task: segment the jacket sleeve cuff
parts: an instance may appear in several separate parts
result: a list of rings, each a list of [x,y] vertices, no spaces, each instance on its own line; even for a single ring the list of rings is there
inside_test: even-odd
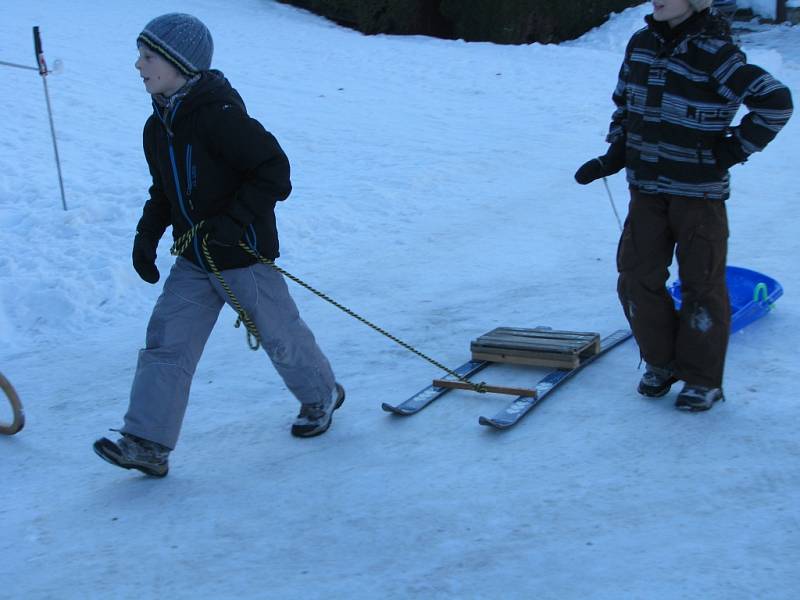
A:
[[[737,135],[729,135],[721,138],[714,148],[714,152],[719,168],[727,169],[736,164],[743,163],[747,161],[749,155],[744,150],[741,142]]]
[[[157,244],[164,232],[165,228],[153,228],[143,216],[138,223],[136,229],[136,235],[147,239]]]
[[[626,147],[625,138],[622,137],[611,144],[606,154],[602,157],[600,157],[607,175],[615,174],[625,167],[626,153]]]

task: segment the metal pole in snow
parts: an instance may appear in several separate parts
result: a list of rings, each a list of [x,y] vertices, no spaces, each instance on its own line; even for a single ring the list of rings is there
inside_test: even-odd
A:
[[[57,168],[61,196],[63,209],[66,211],[67,209],[59,156],[49,95],[46,78],[48,71],[44,55],[38,26],[34,26],[33,31],[35,50],[39,71],[43,82],[46,102]]]
[[[776,7],[776,22],[781,23],[787,20],[786,7],[786,0],[777,0]]]

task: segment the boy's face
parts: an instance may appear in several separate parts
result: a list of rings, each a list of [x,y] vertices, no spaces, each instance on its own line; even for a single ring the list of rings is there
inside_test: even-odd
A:
[[[146,90],[149,94],[162,94],[169,97],[179,90],[187,81],[180,71],[160,55],[154,52],[142,44],[138,44],[139,56],[135,63],[135,67],[139,72],[144,82]]]
[[[653,0],[653,18],[657,21],[666,21],[673,28],[690,17],[693,13],[693,9],[689,3],[689,0]]]

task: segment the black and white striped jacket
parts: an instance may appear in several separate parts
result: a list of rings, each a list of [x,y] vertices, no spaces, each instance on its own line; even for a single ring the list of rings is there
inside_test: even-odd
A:
[[[626,143],[625,163],[629,185],[644,193],[665,193],[682,196],[723,200],[729,198],[730,178],[725,163],[742,162],[752,153],[763,149],[786,123],[792,114],[792,101],[789,89],[758,66],[747,64],[745,55],[731,40],[718,18],[705,11],[695,15],[674,29],[647,16],[647,26],[633,35],[627,47],[613,99],[616,105],[607,139],[610,143]],[[726,134],[725,146],[737,159],[717,162],[720,147]],[[731,123],[742,103],[750,110],[736,127],[731,128]]]

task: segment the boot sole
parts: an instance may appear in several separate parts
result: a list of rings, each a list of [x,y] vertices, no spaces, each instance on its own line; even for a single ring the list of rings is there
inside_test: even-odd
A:
[[[682,403],[679,395],[674,407],[678,410],[685,412],[704,412],[710,410],[716,403],[725,401],[724,395],[712,400],[711,404],[698,404],[694,405],[689,403]]]
[[[315,430],[309,433],[299,432],[292,428],[291,433],[294,437],[307,438],[315,437],[323,434],[331,427],[334,412],[340,408],[344,401],[346,394],[344,388],[337,383],[337,390],[341,390],[341,395],[337,400],[336,404],[331,412],[331,416],[324,428]]]
[[[669,392],[673,384],[677,382],[677,379],[674,379],[668,383],[664,389],[658,390],[655,392],[650,392],[643,388],[640,384],[637,389],[638,393],[643,396],[653,398],[663,397],[665,395]]]
[[[158,469],[139,463],[124,461],[120,455],[116,452],[116,445],[105,437],[93,443],[93,450],[100,458],[117,467],[130,470],[133,469],[137,470],[148,476],[160,478],[168,475],[168,465],[162,469]]]
[[[676,401],[675,409],[685,412],[691,412],[695,413],[700,412],[704,412],[709,410],[718,402],[722,400],[721,398],[714,400],[710,405],[698,405],[678,404]]]

